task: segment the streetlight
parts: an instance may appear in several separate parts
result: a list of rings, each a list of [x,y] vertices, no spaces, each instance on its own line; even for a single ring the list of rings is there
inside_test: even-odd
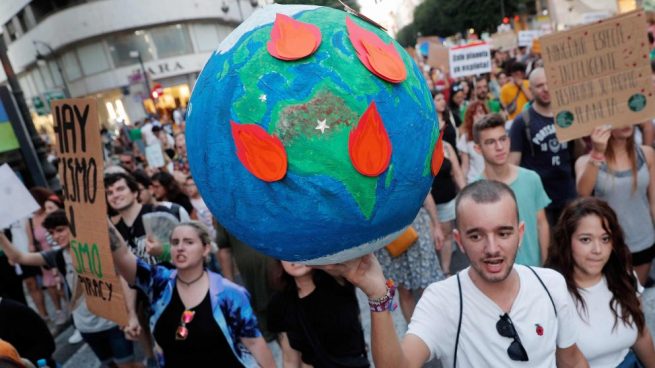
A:
[[[145,86],[146,88],[146,93],[149,97],[151,89],[149,78],[144,65],[142,57],[140,53],[140,51],[134,51],[134,50],[129,52],[129,56],[132,58],[137,58],[139,62],[142,74],[143,74]],[[146,111],[146,115],[148,112],[144,104],[144,108]]]
[[[49,53],[48,55],[54,59],[58,72],[62,80],[63,84],[63,93],[66,98],[71,98],[71,94],[65,77],[62,71],[61,65],[56,53],[52,47],[48,43],[41,41],[37,40],[33,40],[33,44],[35,47],[37,54],[36,58],[37,62],[40,61],[47,61],[46,56],[40,53],[38,45],[43,45],[48,49]]]

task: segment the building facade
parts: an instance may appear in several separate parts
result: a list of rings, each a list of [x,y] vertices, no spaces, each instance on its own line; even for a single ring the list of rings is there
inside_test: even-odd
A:
[[[0,2],[0,23],[10,59],[28,104],[33,111],[38,130],[47,130],[51,120],[49,113],[49,100],[67,95],[71,97],[96,97],[98,101],[101,123],[109,129],[114,128],[117,122],[124,122],[128,125],[142,119],[148,113],[158,113],[165,120],[174,108],[186,106],[195,80],[211,53],[236,26],[253,12],[259,3],[255,0],[7,0]],[[0,70],[0,84],[7,79]],[[153,91],[158,95],[153,99]]]

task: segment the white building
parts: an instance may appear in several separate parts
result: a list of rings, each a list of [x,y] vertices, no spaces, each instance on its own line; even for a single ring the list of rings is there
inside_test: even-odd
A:
[[[211,53],[219,44],[242,20],[250,15],[258,4],[257,0],[1,0],[0,5],[0,24],[11,62],[30,107],[46,116],[35,119],[40,129],[47,127],[49,118],[40,107],[51,95],[61,95],[67,85],[72,97],[97,97],[102,124],[110,126],[117,120],[125,119],[129,122],[142,119],[147,112],[157,112],[163,115],[169,114],[174,107],[186,105],[195,80]],[[160,85],[164,93],[155,101],[151,99],[141,72],[139,55],[147,72],[150,89]],[[7,79],[0,69],[0,84]]]
[[[425,0],[358,0],[360,7],[361,13],[372,19],[387,29],[389,34],[395,37],[398,31],[405,26],[413,22],[413,14],[416,7]]]

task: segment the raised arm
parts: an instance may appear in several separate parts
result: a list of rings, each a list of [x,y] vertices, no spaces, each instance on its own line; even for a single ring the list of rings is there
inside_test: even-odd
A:
[[[651,179],[655,177],[655,151],[652,147],[648,146],[642,146],[642,151],[643,151],[647,161],[650,177]],[[652,218],[655,223],[655,184],[653,180],[649,180],[648,191],[649,206]]]
[[[137,264],[137,257],[131,253],[117,229],[108,220],[110,247],[115,266],[119,274],[127,281],[129,285],[134,285],[136,276]]]
[[[390,311],[371,312],[371,347],[373,359],[375,366],[381,368],[419,368],[426,362],[430,355],[429,349],[421,339],[413,335],[407,335],[401,344],[394,327],[392,316]],[[339,274],[361,289],[369,299],[375,299],[386,295],[387,291],[385,278],[380,265],[374,255],[370,254],[341,264],[320,267],[333,274]]]
[[[592,145],[592,149],[591,153],[580,157],[576,162],[575,166],[577,191],[580,196],[590,196],[595,186],[599,170],[600,170],[600,165],[605,158],[605,153],[609,139],[611,135],[611,126],[601,126],[594,129],[591,135]]]
[[[46,261],[40,253],[36,253],[30,252],[31,253],[24,252],[16,248],[9,240],[1,230],[0,233],[0,246],[11,262],[16,263],[23,265],[30,266],[46,266]]]

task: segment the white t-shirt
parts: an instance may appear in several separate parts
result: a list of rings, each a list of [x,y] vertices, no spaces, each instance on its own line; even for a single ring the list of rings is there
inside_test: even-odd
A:
[[[556,347],[567,348],[573,345],[577,339],[575,319],[575,308],[568,292],[564,278],[558,273],[552,270],[540,268],[533,268],[539,275],[551,294],[557,310],[557,319],[547,292],[527,266],[513,265],[520,278],[520,288],[509,314],[529,358],[527,362],[514,361],[509,358],[507,350],[513,340],[502,336],[497,332],[496,323],[504,313],[499,306],[479,290],[473,283],[469,276],[470,267],[459,273],[463,296],[463,315],[457,355],[457,367],[556,367]],[[436,357],[440,359],[444,367],[452,367],[459,315],[459,295],[456,277],[451,277],[446,280],[432,284],[427,288],[419,301],[406,333],[416,335],[427,345],[430,351],[430,359]]]
[[[471,183],[477,180],[481,176],[483,172],[485,167],[484,160],[483,156],[476,151],[474,147],[476,142],[467,140],[467,134],[462,134],[459,138],[457,142],[457,148],[460,153],[464,153],[468,155],[469,159],[469,168],[466,179],[467,183]]]
[[[147,146],[158,143],[158,139],[157,138],[152,131],[153,125],[152,123],[147,123],[141,127],[141,129],[142,137],[146,146]]]
[[[609,306],[612,294],[608,287],[604,276],[598,284],[588,288],[579,288],[580,293],[585,302],[586,310],[582,310],[581,306],[577,307],[578,311],[575,315],[579,333],[577,345],[580,350],[587,359],[591,368],[609,367],[613,368],[619,365],[628,353],[631,346],[635,345],[638,335],[638,330],[636,325],[627,326],[619,319],[614,329],[615,318]],[[617,305],[617,313],[621,315],[621,307]],[[643,288],[639,286],[641,292]]]

